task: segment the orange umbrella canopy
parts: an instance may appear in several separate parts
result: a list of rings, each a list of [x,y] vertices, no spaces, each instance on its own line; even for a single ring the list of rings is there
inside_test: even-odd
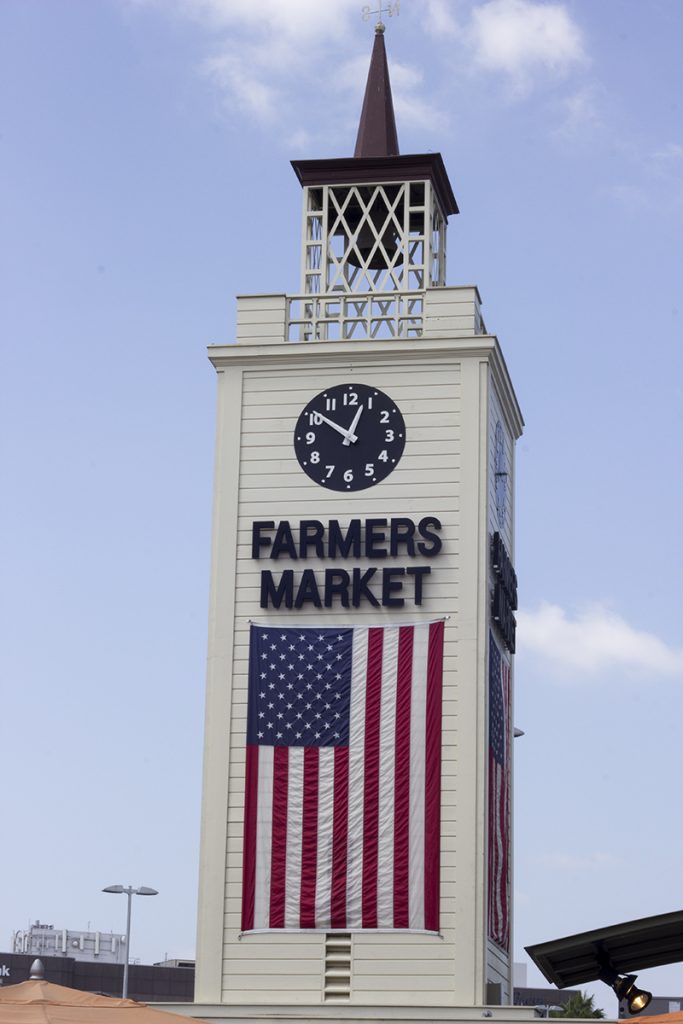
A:
[[[35,979],[18,984],[0,987],[0,1024],[179,1024],[180,1015],[153,1009],[145,1004],[134,1000],[102,996]]]
[[[647,1024],[683,1024],[683,1011],[676,1011],[671,1013],[643,1016],[642,1020],[647,1022]]]

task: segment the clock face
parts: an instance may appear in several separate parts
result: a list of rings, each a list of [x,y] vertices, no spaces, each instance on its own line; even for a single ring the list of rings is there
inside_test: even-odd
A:
[[[494,463],[495,483],[495,497],[498,521],[502,528],[505,524],[507,488],[507,466],[505,454],[505,443],[502,425],[499,420],[496,425],[495,436],[495,459]]]
[[[398,464],[404,450],[406,433],[403,417],[397,405],[386,393],[363,384],[339,384],[327,388],[309,401],[298,418],[294,434],[295,453],[302,468],[313,481],[331,490],[342,491],[357,491],[373,486],[386,478]]]

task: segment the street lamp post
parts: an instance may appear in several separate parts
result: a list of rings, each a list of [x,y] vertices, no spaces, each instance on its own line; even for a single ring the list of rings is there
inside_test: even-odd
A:
[[[106,887],[102,890],[103,892],[120,894],[125,893],[127,896],[127,909],[126,942],[123,979],[122,997],[127,999],[128,993],[128,981],[131,919],[132,895],[152,896],[157,895],[158,891],[152,888],[143,886],[134,889],[132,886],[125,887],[119,884]]]

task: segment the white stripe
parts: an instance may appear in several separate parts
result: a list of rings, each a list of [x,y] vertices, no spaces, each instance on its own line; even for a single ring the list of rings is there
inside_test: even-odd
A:
[[[359,626],[353,632],[353,653],[351,687],[349,754],[349,781],[348,790],[349,800],[347,868],[347,928],[359,928],[362,924],[362,868],[363,834],[364,766],[365,704],[367,679],[368,629]]]
[[[424,928],[424,855],[425,833],[425,782],[427,669],[429,634],[429,624],[415,626],[414,633],[411,698],[410,741],[410,813],[409,841],[409,928]]]
[[[494,866],[494,894],[495,902],[494,921],[495,935],[498,939],[501,933],[503,917],[502,894],[503,844],[500,825],[503,776],[501,766],[495,763],[494,770],[495,847]]]
[[[316,927],[321,928],[329,927],[331,919],[332,839],[334,783],[334,747],[322,747],[319,751],[317,869],[315,904],[315,919]]]
[[[270,892],[271,870],[272,828],[273,760],[273,747],[261,745],[258,749],[257,819],[256,825],[254,928],[268,928],[270,924]]]
[[[289,747],[287,822],[287,838],[285,880],[285,927],[298,928],[300,923],[300,900],[302,857],[303,793],[303,778],[304,748]]]
[[[389,927],[393,926],[394,862],[395,740],[396,706],[399,627],[387,627],[384,631],[382,667],[380,718],[379,799],[378,846],[378,890],[377,919],[378,927]]]

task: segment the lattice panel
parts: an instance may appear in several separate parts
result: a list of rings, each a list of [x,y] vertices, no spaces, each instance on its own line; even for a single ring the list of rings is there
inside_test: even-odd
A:
[[[432,216],[431,245],[431,283],[433,287],[445,286],[446,278],[445,220],[437,205],[433,203]]]
[[[312,341],[359,340],[406,337],[420,337],[423,329],[424,291],[402,292],[385,293],[309,295],[288,296],[288,341]]]
[[[303,240],[302,291],[307,294],[412,292],[445,283],[445,219],[436,203],[431,183],[424,181],[307,187],[305,194]]]
[[[327,269],[327,291],[333,291],[341,285],[346,290],[359,292],[400,290],[405,287],[404,268],[406,257],[404,240],[405,222],[406,186],[378,186],[373,187],[339,187],[329,190],[329,235],[338,241],[339,257],[330,246]]]

